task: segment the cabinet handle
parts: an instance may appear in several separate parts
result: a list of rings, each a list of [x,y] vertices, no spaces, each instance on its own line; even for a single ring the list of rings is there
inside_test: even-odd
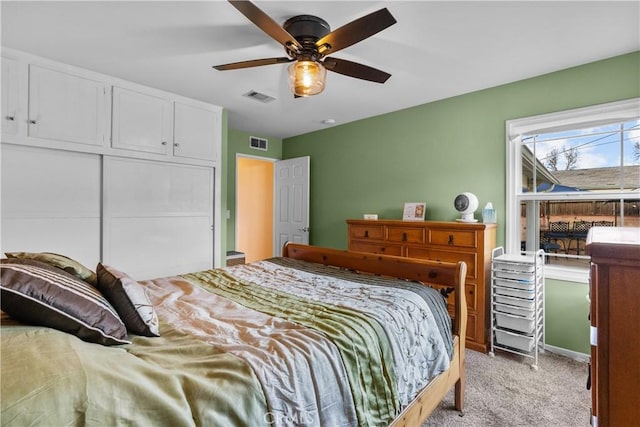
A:
[[[369,236],[368,230],[365,230],[364,235],[365,238],[368,238]]]
[[[167,141],[162,141],[161,144],[166,146],[167,145]]]
[[[28,122],[31,124],[36,124],[36,120],[29,120]]]
[[[10,121],[14,121],[15,119],[15,117],[13,116],[6,116],[5,119]]]
[[[402,241],[407,241],[407,234],[408,233],[404,232],[402,234]]]
[[[175,142],[174,141],[174,145],[173,143],[174,147],[178,147],[181,145],[179,143]]]
[[[448,243],[449,245],[453,245],[454,243],[454,235],[449,235],[448,238]]]

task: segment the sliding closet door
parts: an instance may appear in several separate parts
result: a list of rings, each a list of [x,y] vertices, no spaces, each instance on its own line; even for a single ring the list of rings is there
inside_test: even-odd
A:
[[[138,279],[150,279],[213,268],[213,214],[214,168],[104,156],[104,185],[103,254],[104,262]]]
[[[99,155],[88,154],[6,144],[1,144],[1,209],[0,248],[2,252],[17,251],[39,252],[44,251],[59,253],[75,259],[93,270],[100,259],[101,160]]]

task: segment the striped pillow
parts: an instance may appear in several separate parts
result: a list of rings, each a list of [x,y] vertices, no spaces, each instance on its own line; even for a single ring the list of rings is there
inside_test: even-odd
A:
[[[150,337],[155,336],[160,336],[159,331],[158,317],[143,287],[136,281],[131,278],[126,274],[109,266],[98,263],[96,270],[98,281],[97,287],[102,293],[112,304],[131,333]]]
[[[94,286],[97,284],[97,277],[95,273],[77,261],[63,255],[47,252],[34,253],[28,252],[6,252],[5,255],[9,258],[20,258],[37,260],[61,269],[81,279]]]
[[[1,295],[0,304],[3,311],[16,319],[26,323],[49,327],[73,334],[86,341],[107,345],[115,345],[131,343],[127,340],[127,329],[115,310],[98,290],[84,281],[64,271],[39,261],[27,259],[1,259],[0,264],[0,281]]]

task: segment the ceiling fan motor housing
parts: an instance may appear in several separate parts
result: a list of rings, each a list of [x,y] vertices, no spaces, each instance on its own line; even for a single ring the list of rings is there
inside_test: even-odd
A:
[[[321,18],[311,15],[298,15],[289,19],[283,24],[283,28],[297,40],[303,47],[302,54],[317,55],[317,48],[315,42],[331,32],[330,27],[328,23]],[[286,48],[288,54],[292,55],[292,51]],[[311,60],[320,59],[316,57]]]

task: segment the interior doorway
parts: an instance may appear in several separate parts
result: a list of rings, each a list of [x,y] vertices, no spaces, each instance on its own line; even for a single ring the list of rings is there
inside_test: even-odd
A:
[[[239,155],[236,160],[236,250],[244,253],[246,262],[252,262],[272,257],[273,253],[273,216],[274,210],[273,206],[274,197],[273,188],[274,166],[275,159],[248,157]]]

